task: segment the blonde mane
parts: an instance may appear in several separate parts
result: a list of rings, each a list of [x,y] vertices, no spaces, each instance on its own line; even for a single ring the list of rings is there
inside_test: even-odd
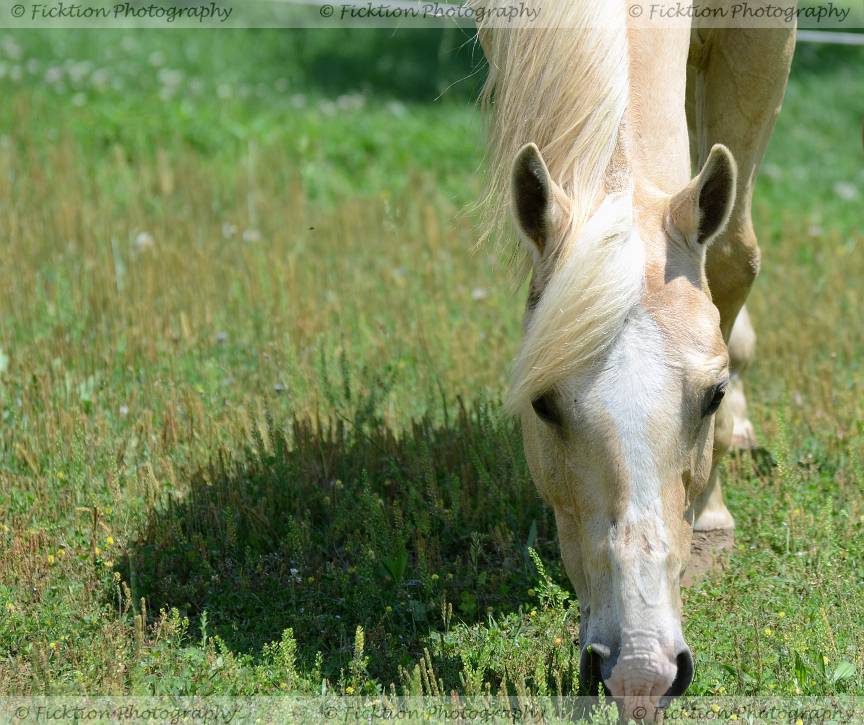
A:
[[[478,0],[474,8],[483,8],[483,20],[477,24],[490,72],[482,96],[484,111],[490,111],[487,184],[481,203],[483,208],[481,240],[512,238],[503,232],[508,209],[511,164],[520,148],[531,141],[539,147],[552,179],[572,201],[552,273],[531,319],[514,365],[505,411],[514,415],[548,389],[595,359],[618,334],[642,287],[644,276],[644,250],[633,230],[631,181],[607,195],[605,184],[627,109],[630,83],[625,0],[546,0],[538,18],[519,17],[503,23],[494,12],[510,0]]]

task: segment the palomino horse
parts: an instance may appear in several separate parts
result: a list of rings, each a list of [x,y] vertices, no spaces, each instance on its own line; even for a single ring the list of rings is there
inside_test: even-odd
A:
[[[736,436],[745,445],[751,437],[739,375],[752,356],[753,334],[743,306],[759,268],[759,250],[750,219],[753,184],[781,104],[794,45],[794,30],[783,27],[752,29],[692,28],[686,16],[654,29],[630,0],[557,0],[538,24],[522,17],[496,27],[494,11],[479,20],[480,41],[491,67],[484,97],[491,112],[486,234],[496,234],[509,204],[531,277],[524,322],[525,338],[515,361],[506,408],[521,419],[526,455],[537,489],[554,508],[563,561],[580,603],[581,678],[585,688],[596,693],[601,680],[612,695],[624,697],[628,713],[641,716],[663,698],[683,693],[693,678],[693,659],[682,634],[680,588],[695,528],[703,546],[730,541],[733,524],[718,482],[718,462]],[[692,112],[692,155],[700,171],[693,180],[686,108]],[[476,6],[494,10],[496,0]]]

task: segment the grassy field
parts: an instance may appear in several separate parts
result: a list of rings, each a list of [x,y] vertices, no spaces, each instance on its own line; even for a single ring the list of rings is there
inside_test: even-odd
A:
[[[440,92],[471,72],[471,47],[445,34],[341,36],[283,31],[31,33],[0,36],[0,401],[0,694],[136,693],[219,694],[318,692],[434,691],[572,693],[578,688],[577,611],[559,563],[552,514],[533,491],[516,428],[495,416],[519,337],[522,295],[507,288],[504,262],[471,249],[476,238],[467,205],[480,189],[479,121],[470,101],[476,75]],[[750,376],[751,412],[762,448],[725,463],[728,503],[737,521],[737,548],[728,571],[685,593],[685,634],[697,658],[692,694],[864,694],[864,293],[864,206],[864,50],[802,46],[797,58],[784,109],[757,188],[754,220],[763,246],[763,269],[749,305],[759,336],[759,356]],[[539,572],[530,549],[538,552],[549,578]]]

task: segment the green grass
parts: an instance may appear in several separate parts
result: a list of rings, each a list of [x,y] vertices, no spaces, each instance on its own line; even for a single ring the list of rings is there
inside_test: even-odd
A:
[[[520,333],[521,296],[509,291],[501,262],[474,252],[473,218],[462,210],[479,192],[478,120],[466,91],[434,102],[435,84],[400,102],[412,78],[372,74],[381,57],[403,52],[407,68],[442,71],[441,42],[346,36],[334,55],[373,85],[346,87],[320,67],[335,39],[327,34],[250,31],[225,33],[21,33],[0,38],[0,236],[4,256],[0,270],[0,694],[121,693],[227,694],[320,692],[323,679],[334,692],[498,691],[575,692],[578,613],[558,559],[552,515],[533,490],[514,425],[497,422],[496,412]],[[763,448],[725,463],[726,496],[737,523],[737,548],[728,571],[685,593],[685,634],[698,662],[692,694],[864,694],[864,473],[861,435],[864,247],[860,226],[864,173],[864,53],[859,49],[800,48],[786,101],[756,192],[756,224],[763,248],[763,270],[750,301],[760,352],[750,376],[751,412]],[[844,660],[856,668],[849,677],[832,677]],[[550,579],[539,573],[528,549],[537,550]]]

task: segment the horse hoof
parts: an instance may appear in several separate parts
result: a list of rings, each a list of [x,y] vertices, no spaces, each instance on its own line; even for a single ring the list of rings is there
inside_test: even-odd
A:
[[[736,420],[734,424],[730,450],[750,450],[756,446],[756,439],[754,427],[749,420],[739,421]]]
[[[723,528],[725,529],[694,530],[692,535],[690,562],[682,577],[682,586],[689,587],[696,584],[705,574],[723,572],[728,566],[734,544],[734,528]]]

